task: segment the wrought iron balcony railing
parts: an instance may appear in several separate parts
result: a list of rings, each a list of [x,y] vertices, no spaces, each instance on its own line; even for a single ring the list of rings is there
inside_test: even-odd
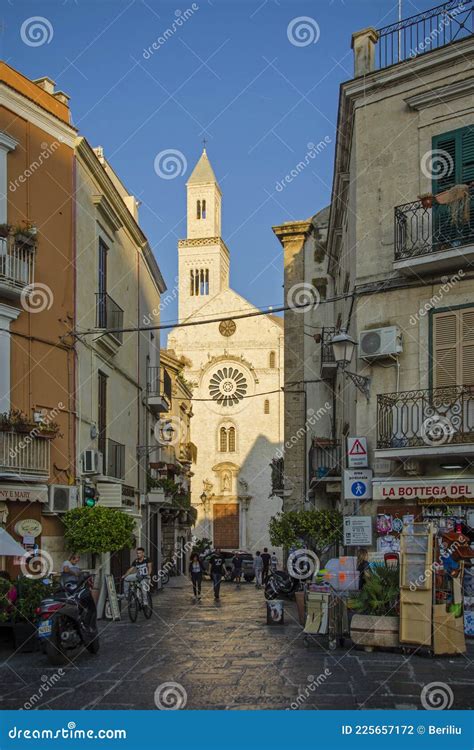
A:
[[[125,445],[119,443],[113,440],[109,439],[107,441],[107,476],[118,479],[124,479],[125,475]]]
[[[455,386],[377,395],[377,449],[395,449],[417,447],[436,447],[454,444],[474,443],[474,386]]]
[[[322,329],[321,340],[321,364],[335,364],[335,360],[333,350],[331,343],[332,339],[336,332],[336,327],[325,327]]]
[[[8,287],[19,292],[26,287],[32,284],[34,280],[34,245],[26,244],[17,241],[15,237],[11,236],[7,237],[0,237],[0,287]]]
[[[473,0],[452,0],[431,9],[377,30],[378,35],[377,50],[377,67],[381,69],[419,56],[467,37],[473,33]]]
[[[449,205],[440,205],[435,202],[431,206],[421,200],[395,207],[395,260],[398,261],[474,244],[474,190],[471,186],[469,210],[466,218],[461,210],[456,214],[452,212]]]
[[[109,335],[116,339],[118,343],[122,344],[123,340],[123,333],[113,329],[119,329],[123,328],[124,312],[122,308],[106,293],[99,292],[96,296],[97,300],[96,307],[96,327],[102,329],[110,329]]]
[[[149,394],[154,396],[163,395],[171,402],[172,396],[172,379],[168,372],[158,366],[148,366],[147,383],[147,390]]]
[[[329,439],[315,438],[313,441],[309,457],[309,466],[310,480],[313,479],[319,480],[328,477],[340,476],[342,467],[342,453],[341,442]]]

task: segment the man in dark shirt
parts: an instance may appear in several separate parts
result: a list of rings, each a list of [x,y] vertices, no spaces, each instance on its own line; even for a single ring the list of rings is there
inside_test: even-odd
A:
[[[219,548],[217,548],[214,552],[209,561],[211,578],[213,582],[214,592],[214,597],[217,602],[220,597],[220,588],[223,572],[224,574],[224,559]]]
[[[263,569],[262,580],[264,586],[267,582],[269,577],[269,572],[271,555],[268,552],[268,548],[265,547],[262,554],[261,553],[261,557],[263,564]]]

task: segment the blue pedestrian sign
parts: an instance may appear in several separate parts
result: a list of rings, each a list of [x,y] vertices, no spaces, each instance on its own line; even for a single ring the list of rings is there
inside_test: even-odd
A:
[[[372,499],[372,483],[373,473],[371,469],[344,469],[344,499],[349,500],[365,500]]]

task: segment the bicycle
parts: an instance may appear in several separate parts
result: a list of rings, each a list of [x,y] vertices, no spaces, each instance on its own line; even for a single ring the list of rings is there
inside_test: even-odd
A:
[[[150,619],[152,615],[153,607],[149,580],[148,576],[142,576],[137,574],[135,581],[130,582],[130,586],[128,594],[128,615],[132,623],[137,621],[138,613],[141,609],[146,619]]]

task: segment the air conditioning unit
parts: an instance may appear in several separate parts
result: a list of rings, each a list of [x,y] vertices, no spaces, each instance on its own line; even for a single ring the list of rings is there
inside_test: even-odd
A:
[[[82,457],[82,474],[103,474],[103,457],[101,452],[92,449],[88,449],[83,452]]]
[[[48,508],[50,512],[57,513],[63,513],[77,507],[78,501],[78,486],[58,485],[51,485],[49,489],[49,503]]]
[[[367,360],[371,360],[399,355],[403,350],[401,332],[398,326],[392,326],[388,327],[362,331],[359,335],[358,357]]]

